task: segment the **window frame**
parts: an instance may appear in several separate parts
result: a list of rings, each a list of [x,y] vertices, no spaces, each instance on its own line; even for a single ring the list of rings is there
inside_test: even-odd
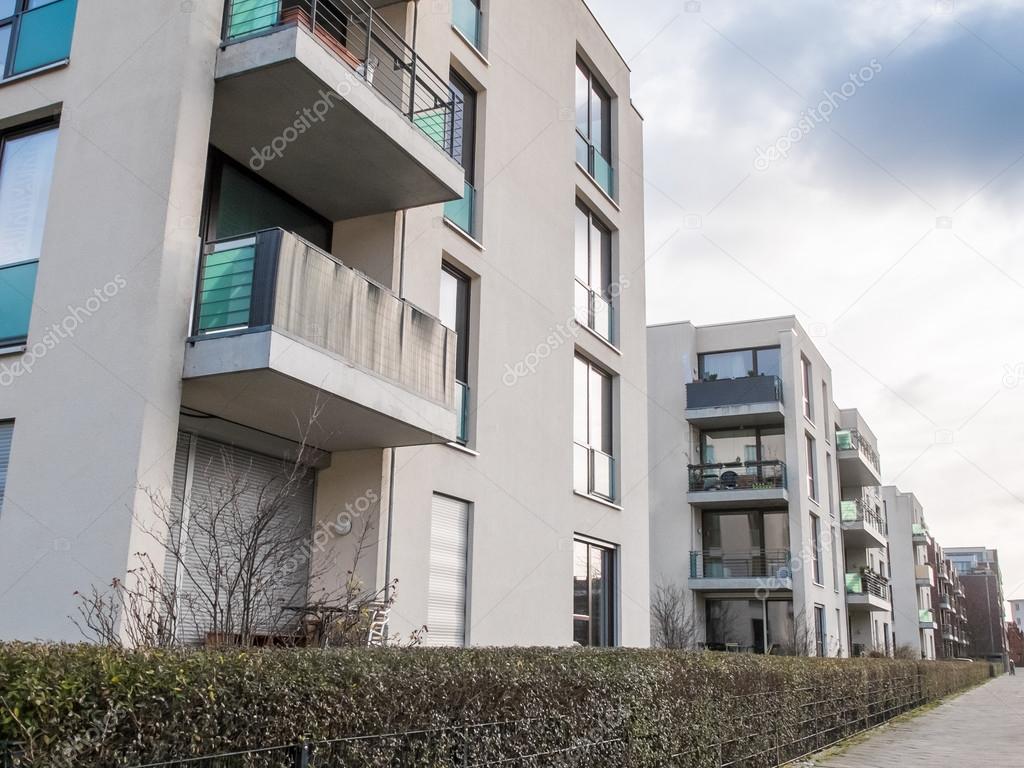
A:
[[[574,105],[574,128],[577,136],[585,142],[588,148],[586,171],[593,177],[596,170],[591,152],[601,156],[614,170],[612,121],[613,109],[613,98],[610,92],[596,75],[594,70],[581,56],[577,55],[575,77],[582,74],[587,83],[587,127],[586,134],[582,133],[576,117],[581,105],[577,101]],[[594,111],[594,96],[596,92],[602,111],[601,132],[602,130],[601,143],[607,145],[607,155],[599,151],[593,137]]]
[[[457,340],[455,368],[456,387],[460,385],[464,388],[462,406],[460,432],[456,438],[457,444],[465,446],[469,444],[472,432],[469,403],[472,390],[470,379],[471,375],[471,357],[473,282],[472,278],[446,260],[442,260],[441,268],[442,276],[447,275],[456,281],[456,327],[449,329],[456,332]]]
[[[827,630],[825,606],[820,604],[814,604],[814,621],[815,645],[816,655],[823,659],[826,655],[826,650],[825,645],[827,634]]]
[[[808,358],[803,354],[801,354],[801,372],[803,383],[803,413],[806,418],[813,422],[814,417],[812,385],[813,377],[813,373],[811,364]]]
[[[577,622],[584,621],[588,626],[588,642],[584,647],[616,647],[618,643],[617,630],[617,594],[618,584],[617,573],[619,550],[618,546],[597,541],[585,536],[577,535],[573,539],[573,598],[572,629],[573,643],[576,643],[575,632]],[[602,559],[602,577],[604,581],[604,606],[606,643],[594,642],[595,635],[594,618],[594,595],[590,575],[592,571],[592,557],[595,552],[600,552]],[[580,614],[576,612],[576,556],[578,546],[586,547],[587,556],[587,590],[588,614]]]
[[[818,477],[817,457],[816,448],[816,440],[809,432],[805,432],[805,437],[807,453],[807,463],[806,488],[809,499],[817,503],[819,501],[820,493]]]
[[[810,511],[811,543],[812,579],[816,585],[823,586],[823,577],[821,564],[822,554],[821,521],[819,516]]]
[[[10,428],[10,451],[5,455],[0,453],[0,460],[2,460],[2,472],[0,472],[0,506],[0,517],[2,517],[7,481],[9,477],[11,455],[13,452],[13,446],[15,423],[15,419],[0,419],[0,430]]]
[[[706,357],[741,352],[751,352],[751,363],[754,377],[761,376],[776,376],[781,379],[781,345],[765,345],[767,346],[749,347],[745,347],[733,349],[717,350],[710,352],[703,352],[698,354],[698,381],[706,381],[706,374],[705,361]],[[758,353],[770,350],[778,350],[780,363],[780,372],[776,374],[761,373],[758,361]],[[752,378],[749,375],[741,378]],[[724,380],[715,378],[715,380]]]
[[[575,253],[578,243],[574,239],[574,282],[588,292],[586,326],[610,343],[615,344],[617,339],[617,313],[612,289],[614,265],[613,241],[614,233],[611,227],[591,208],[583,200],[576,198],[576,213],[581,214],[586,218],[587,232],[587,273],[585,284],[576,271],[576,260],[579,254]],[[591,295],[599,296],[609,307],[608,337],[597,326],[597,314],[591,302]],[[600,285],[594,285],[595,260],[599,261]],[[600,242],[596,248],[592,238],[596,229],[599,234]],[[577,323],[581,320],[581,308],[576,306]]]
[[[15,74],[13,70],[22,17],[28,12],[59,2],[61,0],[51,0],[35,7],[30,7],[31,0],[14,0],[14,9],[11,16],[0,18],[0,29],[9,28],[8,48],[5,57],[0,63],[0,84],[14,78],[19,78],[54,65],[61,63],[63,59]]]
[[[615,375],[585,355],[578,352],[573,357],[573,431],[572,438],[574,447],[584,448],[587,455],[587,486],[586,490],[576,487],[575,479],[577,472],[577,453],[574,449],[573,489],[586,495],[614,503],[618,495],[618,463],[616,453],[615,406]],[[592,376],[596,374],[607,380],[608,401],[606,410],[602,414],[603,423],[607,423],[608,451],[603,448],[604,434],[600,436],[601,443],[595,443],[595,437],[592,432],[593,422]],[[580,442],[576,433],[576,398],[578,382],[576,381],[577,363],[581,363],[586,367],[587,377],[586,385],[587,401],[585,405],[587,426],[586,442]],[[610,458],[609,495],[604,494],[594,489],[594,462],[593,458],[595,451]]]

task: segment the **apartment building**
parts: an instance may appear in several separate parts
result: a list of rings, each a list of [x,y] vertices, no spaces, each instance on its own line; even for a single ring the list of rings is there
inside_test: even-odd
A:
[[[840,445],[836,432],[830,368],[794,316],[703,326],[682,321],[648,328],[652,591],[656,596],[667,588],[685,593],[698,644],[711,649],[846,657],[850,651],[839,478],[835,465]],[[861,533],[873,542],[877,533]]]
[[[1024,632],[1024,599],[1011,599],[1009,603],[1011,607],[1011,613],[1012,621]]]
[[[838,468],[840,489],[840,513],[845,571],[845,586],[849,628],[849,647],[852,656],[860,656],[873,653],[891,656],[893,652],[891,591],[889,581],[888,525],[881,495],[881,465],[877,439],[858,410],[835,408],[835,462]]]
[[[938,627],[932,593],[936,586],[935,568],[929,558],[929,550],[935,546],[924,517],[923,507],[913,493],[900,491],[896,486],[883,486],[882,493],[885,512],[889,525],[890,560],[894,632],[894,641],[897,646],[908,646],[919,651],[923,659],[935,659]]]
[[[932,590],[932,604],[937,606],[938,631],[936,649],[936,657],[940,659],[961,658],[969,657],[969,645],[968,612],[966,594],[958,572],[952,561],[945,557],[944,549],[936,541],[929,546],[929,562],[934,566],[936,574],[936,583]]]
[[[965,593],[965,603],[969,618],[970,650],[972,657],[1006,664],[1008,659],[1008,645],[1003,587],[997,550],[983,547],[946,548],[945,553],[956,569]]]
[[[0,95],[0,638],[75,640],[76,592],[134,577],[142,555],[182,596],[202,592],[196,564],[167,554],[170,547],[204,558],[216,545],[203,516],[227,508],[246,532],[271,511],[273,532],[298,550],[262,607],[268,635],[287,630],[286,612],[358,582],[370,593],[399,584],[389,630],[402,637],[426,625],[428,644],[645,645],[649,642],[647,458],[646,356],[641,118],[630,102],[629,67],[581,0],[406,2],[375,0],[157,0],[135,3],[15,0],[0,23],[8,53]],[[203,613],[179,607],[174,632],[187,641],[203,642]]]

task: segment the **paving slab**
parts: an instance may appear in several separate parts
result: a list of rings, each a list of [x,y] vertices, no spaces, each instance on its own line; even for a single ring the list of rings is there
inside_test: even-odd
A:
[[[818,768],[914,768],[919,766],[976,768],[982,766],[1024,766],[1024,674],[1017,676],[1002,676],[956,697],[921,715],[879,728],[840,754],[823,759],[814,759],[804,764]]]

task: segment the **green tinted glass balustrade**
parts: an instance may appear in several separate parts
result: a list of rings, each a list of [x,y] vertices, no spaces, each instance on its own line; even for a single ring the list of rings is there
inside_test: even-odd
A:
[[[847,501],[841,501],[840,507],[841,509],[841,521],[846,522],[853,522],[857,521],[859,516],[856,501]]]
[[[31,313],[38,266],[37,261],[0,267],[0,347],[23,343],[27,337]]]
[[[457,441],[462,444],[467,444],[469,436],[469,388],[467,384],[457,380],[456,383],[456,410],[458,418],[457,433]]]
[[[464,196],[458,200],[451,201],[445,204],[444,212],[447,219],[469,235],[474,236],[474,219],[475,189],[468,181],[465,183]]]
[[[480,48],[481,14],[480,8],[471,0],[453,0],[452,8],[453,14],[452,23],[475,47]]]
[[[862,574],[858,573],[845,573],[846,592],[852,594],[860,594],[864,591]]]
[[[50,3],[36,7],[21,14],[17,27],[17,38],[14,42],[14,55],[10,75],[16,75],[65,60],[69,57],[78,0],[57,0]]]
[[[593,166],[591,172],[596,181],[609,196],[614,196],[614,170],[608,160],[595,151],[593,154]]]
[[[450,115],[446,107],[442,107],[419,112],[413,118],[414,124],[436,144],[447,151],[450,143]]]
[[[933,614],[931,610],[919,610],[919,619],[920,623],[933,623]]]
[[[269,28],[277,24],[280,18],[280,0],[231,0],[228,7],[227,38],[233,38],[256,33]]]
[[[247,326],[250,322],[255,256],[255,243],[248,243],[243,245],[225,246],[205,255],[202,269],[199,302],[199,316],[198,329],[200,333]]]
[[[852,432],[849,430],[838,430],[836,433],[837,450],[853,450],[856,446],[854,445]]]

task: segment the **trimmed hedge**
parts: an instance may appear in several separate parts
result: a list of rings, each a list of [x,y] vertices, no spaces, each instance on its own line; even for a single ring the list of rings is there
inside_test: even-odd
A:
[[[481,763],[510,756],[545,752],[551,755],[509,765],[704,766],[744,758],[743,766],[771,765],[815,750],[914,707],[983,682],[989,675],[989,664],[858,659],[815,659],[650,650],[436,649],[129,651],[85,645],[0,644],[0,742],[19,745],[15,765],[123,766],[347,736],[445,729],[407,737],[323,746],[335,759],[311,765],[435,767]],[[279,752],[244,765],[290,765]],[[511,723],[464,730],[463,725]]]

